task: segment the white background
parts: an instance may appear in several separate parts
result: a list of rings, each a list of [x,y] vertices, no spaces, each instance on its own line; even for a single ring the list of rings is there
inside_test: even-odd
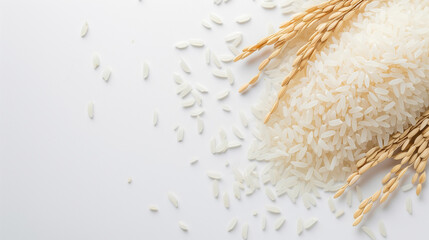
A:
[[[318,207],[307,211],[300,200],[294,205],[285,195],[276,201],[287,220],[280,232],[273,229],[276,217],[263,209],[270,201],[262,191],[238,201],[232,195],[232,168],[247,166],[246,149],[252,138],[250,131],[246,130],[246,140],[240,149],[235,149],[221,156],[210,155],[209,140],[223,126],[229,133],[233,124],[244,130],[238,119],[239,108],[245,110],[250,118],[250,105],[256,101],[263,85],[259,85],[241,97],[237,92],[238,87],[256,73],[257,64],[266,56],[266,52],[243,62],[225,64],[233,70],[237,80],[225,102],[233,108],[232,113],[225,113],[216,99],[217,92],[230,87],[226,81],[215,79],[210,73],[211,67],[204,64],[203,49],[190,47],[184,51],[173,48],[176,42],[193,38],[203,38],[207,46],[219,55],[229,52],[222,38],[230,32],[241,31],[244,35],[244,47],[266,35],[269,23],[276,26],[287,19],[278,9],[266,10],[251,0],[234,0],[216,7],[211,0],[144,0],[140,2],[136,0],[42,0],[36,1],[14,0],[0,0],[0,239],[241,239],[241,227],[245,221],[250,224],[249,239],[296,239],[296,221],[298,217],[308,218],[314,216],[321,219],[312,229],[303,233],[299,239],[359,239],[366,236],[357,228],[351,227],[352,213],[358,204],[355,194],[351,210],[345,203],[345,196],[336,202],[337,208],[346,210],[346,214],[338,220],[328,209],[327,199],[331,194],[323,194],[323,198],[317,201]],[[423,239],[426,235],[426,217],[429,207],[423,203],[429,195],[424,187],[422,196],[418,199],[413,192],[397,191],[384,207],[378,207],[362,222],[373,230],[378,238],[382,239],[377,229],[378,221],[384,219],[389,239]],[[199,81],[210,87],[210,92],[203,99],[205,129],[202,135],[197,135],[196,120],[189,116],[190,109],[183,110],[172,76],[172,72],[178,72],[191,82]],[[220,199],[212,198],[211,182],[206,175],[208,169],[222,171],[224,176],[220,185],[221,193],[228,191],[231,199],[231,209],[225,210]],[[365,196],[372,194],[379,186],[380,177],[390,168],[387,164],[368,174],[369,181],[359,181]],[[224,18],[223,26],[212,25],[212,30],[204,29],[199,22],[214,11]],[[173,128],[177,123],[185,128],[184,143],[177,143]],[[175,209],[167,200],[167,191],[174,191],[179,197],[179,209]],[[181,56],[188,62],[193,72],[189,75],[181,72],[178,63]],[[142,80],[141,64],[147,60],[151,70],[149,80]],[[239,26],[233,19],[242,14],[252,15],[252,21]],[[239,218],[237,228],[229,234],[225,229],[230,219],[235,216]],[[405,210],[406,197],[412,197],[414,212],[411,217]],[[107,68],[112,68],[111,80],[107,83],[101,79],[101,71]],[[94,53],[100,54],[101,66],[93,71],[91,60]],[[95,105],[95,119],[89,120],[87,113],[87,104],[92,101]],[[80,39],[80,28],[86,20],[89,24],[89,32],[84,39]],[[152,114],[156,108],[160,114],[158,127],[152,127]],[[189,233],[182,232],[177,226],[180,219],[189,225]],[[267,230],[263,232],[260,227],[263,214],[268,218]],[[157,213],[148,211],[149,204],[157,204],[161,210]],[[188,163],[192,157],[199,157],[199,162],[192,166]],[[126,182],[130,176],[134,180],[130,185]],[[255,209],[259,216],[251,216]]]

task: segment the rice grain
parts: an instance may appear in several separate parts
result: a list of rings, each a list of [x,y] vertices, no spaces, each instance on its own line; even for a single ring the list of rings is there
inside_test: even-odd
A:
[[[168,198],[169,200],[175,208],[178,208],[179,206],[179,202],[177,197],[175,193],[171,192],[168,192]]]
[[[249,227],[248,223],[244,223],[242,227],[242,238],[243,240],[247,240],[248,239],[248,235]]]
[[[211,21],[219,25],[222,25],[223,23],[223,22],[222,18],[218,15],[214,13],[210,13],[210,15],[209,16]]]
[[[217,98],[218,100],[222,100],[224,99],[229,95],[230,91],[228,90],[224,90],[222,91],[217,94]]]
[[[298,236],[301,235],[304,229],[303,222],[301,218],[300,217],[297,221],[297,227],[296,231]]]
[[[88,23],[89,22],[85,22],[82,26],[81,29],[81,33],[80,31],[81,38],[84,38],[87,34],[89,28]]]
[[[406,200],[406,208],[407,212],[411,215],[413,214],[412,201],[410,197],[409,196]]]
[[[243,24],[249,22],[251,19],[250,15],[244,14],[242,15],[241,15],[235,18],[235,21],[240,24]]]
[[[318,222],[318,219],[314,217],[313,217],[309,219],[304,222],[304,227],[305,229],[309,229],[313,226]]]
[[[95,71],[100,65],[100,59],[99,55],[95,53],[96,54],[93,54],[92,62],[93,68]]]
[[[110,78],[111,74],[111,70],[108,68],[109,69],[105,69],[102,74],[102,79],[106,82],[108,82]]]
[[[179,49],[185,49],[189,46],[189,42],[187,41],[179,41],[181,42],[177,42],[175,45],[176,48]]]
[[[206,20],[204,18],[201,22],[201,25],[206,28],[206,29],[211,30],[212,26],[211,28],[211,24]]]
[[[177,130],[177,140],[178,142],[182,142],[184,138],[184,129],[181,127],[180,126]]]
[[[220,172],[211,170],[212,171],[207,171],[207,175],[210,179],[217,180],[221,180],[222,178],[222,174]]]
[[[235,217],[233,218],[232,218],[228,224],[227,229],[228,232],[230,232],[235,229],[236,225],[237,225],[238,219],[239,218]]]
[[[197,117],[197,130],[199,134],[202,134],[204,130],[204,124],[203,120],[199,117]]]
[[[226,191],[223,195],[223,203],[225,208],[228,209],[230,208],[230,201],[229,196],[227,192]]]
[[[157,126],[158,122],[158,113],[155,109],[153,116],[153,126]]]
[[[277,231],[283,226],[286,219],[283,217],[278,217],[280,218],[276,219],[274,226],[275,230]]]
[[[379,223],[378,228],[381,235],[385,238],[387,237],[387,234],[384,222],[383,221],[379,221]]]
[[[190,74],[191,72],[190,68],[186,61],[182,58],[181,57],[180,63],[179,63],[182,70],[186,73]]]
[[[188,227],[188,226],[185,222],[181,221],[179,221],[178,224],[181,230],[185,231],[186,232],[187,232],[189,228]]]
[[[214,182],[213,180],[212,186],[212,190],[213,196],[214,198],[218,198],[219,194],[219,182],[215,180]]]
[[[267,223],[267,220],[265,215],[263,218],[262,216],[261,225],[261,230],[264,231],[265,231]]]
[[[189,42],[191,46],[196,47],[203,47],[205,45],[203,40],[201,39],[189,39]]]
[[[94,118],[94,104],[93,102],[89,102],[88,105],[87,109],[88,115],[89,118],[92,119]]]
[[[363,232],[365,232],[367,235],[368,236],[373,240],[376,240],[376,238],[373,232],[370,228],[366,226],[362,226],[362,228],[361,228]]]
[[[278,206],[270,205],[265,205],[266,210],[271,213],[276,214],[280,214],[281,212],[280,208],[276,207]]]

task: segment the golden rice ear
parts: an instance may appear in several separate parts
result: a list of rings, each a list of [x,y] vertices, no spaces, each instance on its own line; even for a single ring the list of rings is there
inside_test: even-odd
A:
[[[394,165],[392,169],[383,177],[382,181],[383,187],[369,198],[362,201],[354,215],[355,220],[353,226],[359,225],[364,215],[372,209],[374,203],[380,198],[379,202],[380,204],[386,201],[392,192],[398,188],[400,181],[407,171],[412,168],[416,171],[412,178],[412,183],[417,183],[416,194],[420,196],[422,189],[422,185],[426,179],[426,173],[425,171],[427,160],[429,156],[429,139],[422,137],[427,132],[429,120],[429,116],[423,115],[416,120],[416,124],[408,128],[401,134],[397,133],[392,135],[389,144],[381,148],[375,147],[369,150],[362,159],[357,162],[358,170],[350,175],[347,179],[347,184],[336,193],[333,197],[338,197],[344,192],[345,188],[356,182],[358,177],[364,173],[370,168],[383,161],[388,158],[388,153],[397,152],[392,161],[401,160],[401,163]],[[424,145],[423,149],[419,147]]]
[[[294,38],[300,33],[309,28],[313,25],[321,21],[322,17],[329,15],[334,16],[333,20],[329,20],[328,22],[322,23],[316,28],[319,33],[311,37],[308,44],[297,53],[297,59],[294,65],[295,69],[288,80],[284,82],[282,86],[288,83],[298,71],[304,69],[308,61],[319,48],[320,43],[326,41],[332,33],[331,30],[335,30],[344,17],[353,15],[353,8],[347,11],[341,7],[350,5],[350,1],[331,0],[312,7],[301,13],[296,15],[289,21],[281,25],[279,31],[264,38],[254,45],[244,48],[242,53],[235,57],[234,62],[245,58],[265,46],[274,44],[275,50],[268,59],[266,59],[259,65],[259,71],[262,71],[268,65],[271,60],[279,55],[283,47],[286,43]],[[254,82],[242,86],[239,90],[240,93],[244,92],[252,85],[256,82],[255,77],[249,82]],[[270,112],[267,117],[265,122],[267,122],[273,112]],[[329,30],[326,32],[327,26]]]

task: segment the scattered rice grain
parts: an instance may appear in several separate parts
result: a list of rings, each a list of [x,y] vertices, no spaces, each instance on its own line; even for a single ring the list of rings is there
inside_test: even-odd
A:
[[[261,230],[264,231],[265,231],[267,222],[266,216],[263,216],[261,222]]]
[[[105,69],[102,74],[102,79],[106,82],[108,82],[110,78],[111,74],[111,70],[108,68],[109,69]]]
[[[370,228],[366,226],[362,226],[362,228],[361,228],[363,232],[365,232],[372,240],[376,240],[376,238],[373,232]]]
[[[170,202],[171,202],[174,207],[178,208],[179,206],[179,202],[177,197],[175,193],[171,192],[168,192],[168,198]]]
[[[198,91],[202,93],[208,93],[208,88],[202,84],[200,83],[196,83],[196,84],[195,86]]]
[[[232,108],[231,110],[231,106],[224,104],[222,106],[223,111],[227,112],[231,112]]]
[[[100,59],[99,55],[95,53],[94,55],[93,53],[92,63],[94,70],[98,68],[100,65]]]
[[[195,99],[193,98],[189,98],[185,100],[182,102],[182,107],[184,108],[188,108],[194,106],[195,102]]]
[[[265,9],[274,9],[276,7],[276,3],[275,2],[267,1],[262,1],[260,4],[261,7]]]
[[[223,203],[225,208],[228,209],[229,209],[230,205],[230,203],[229,196],[227,192],[226,191],[223,195]]]
[[[357,197],[360,203],[361,201],[362,203],[363,197],[363,195],[360,187],[358,185],[354,188],[356,188],[356,191]]]
[[[214,182],[213,180],[212,186],[212,190],[213,196],[214,198],[218,198],[219,194],[219,183],[216,179]]]
[[[409,196],[406,200],[406,208],[407,212],[411,215],[413,214],[412,201],[410,197]]]
[[[231,33],[225,36],[225,38],[224,38],[226,42],[231,42],[237,39],[242,38],[242,33],[240,32],[234,32],[232,33]]]
[[[176,48],[179,49],[184,49],[188,47],[189,46],[189,42],[187,41],[179,41],[181,42],[177,42],[175,45]]]
[[[224,90],[222,91],[217,94],[217,98],[218,100],[222,100],[224,99],[229,95],[230,91],[228,90]]]
[[[329,198],[328,201],[329,208],[332,213],[335,213],[336,209],[335,204],[332,198]]]
[[[150,211],[153,212],[158,212],[159,210],[157,206],[155,205],[150,205],[149,208]]]
[[[238,219],[239,218],[235,217],[233,218],[232,218],[228,224],[227,229],[228,232],[230,232],[235,229],[236,225],[237,225]]]
[[[275,222],[274,226],[276,231],[277,231],[283,226],[286,219],[282,216],[278,218]]]
[[[247,240],[248,238],[248,233],[249,227],[248,223],[244,223],[242,227],[242,236],[243,240]]]
[[[314,217],[313,217],[309,219],[304,222],[304,227],[305,229],[309,229],[313,226],[318,222],[318,219]]]
[[[340,218],[343,214],[344,216],[344,210],[340,209],[335,212],[335,217],[338,218]]]
[[[387,237],[387,234],[384,222],[383,221],[379,221],[379,223],[378,228],[381,235],[385,238]]]
[[[158,122],[158,113],[155,109],[153,116],[153,126],[157,126]]]
[[[410,190],[414,187],[413,184],[409,183],[410,184],[407,184],[402,187],[402,191],[405,192],[409,191]]]
[[[210,64],[211,56],[211,52],[209,48],[206,48],[204,52],[205,60],[206,64],[208,65]]]
[[[87,109],[88,115],[89,118],[92,119],[94,118],[94,104],[93,102],[89,102],[88,105]]]
[[[89,28],[89,26],[87,22],[86,22],[82,25],[81,32],[80,31],[81,38],[82,38],[86,36]]]
[[[213,69],[212,72],[213,76],[217,77],[218,78],[226,79],[228,77],[226,71],[217,69]]]
[[[181,221],[179,221],[178,224],[181,230],[185,231],[186,233],[188,230],[188,226],[185,222]]]
[[[240,24],[243,24],[249,22],[251,19],[250,15],[244,14],[242,15],[241,15],[235,18],[235,21]]]
[[[182,142],[184,138],[184,129],[181,127],[179,127],[177,131],[177,140],[178,142]]]
[[[266,210],[271,213],[276,214],[280,214],[281,212],[280,208],[276,207],[278,206],[270,205],[265,205]]]
[[[204,124],[203,120],[199,117],[197,119],[197,129],[199,134],[202,134],[204,130]]]
[[[201,25],[206,28],[206,29],[211,30],[211,25],[207,20],[203,19],[201,22]]]
[[[248,120],[245,113],[242,111],[240,111],[239,117],[240,115],[240,120],[243,126],[246,128],[248,127]]]
[[[190,74],[191,72],[190,68],[189,66],[183,58],[181,58],[180,62],[180,66],[182,70],[186,73]]]
[[[211,170],[209,171],[207,171],[207,176],[210,178],[214,180],[221,180],[222,178],[222,174],[220,172]]]
[[[220,57],[219,57],[222,62],[227,63],[232,62],[234,60],[235,56],[231,55],[227,54],[229,55],[220,55]]]
[[[223,22],[222,18],[218,15],[214,13],[210,13],[209,18],[210,16],[210,20],[219,25],[222,25],[223,23]]]
[[[205,45],[203,40],[201,39],[189,39],[189,42],[191,46],[198,47],[203,47]]]
[[[302,234],[300,233],[302,233],[304,229],[303,226],[303,222],[301,218],[300,217],[297,221],[297,227],[296,231],[298,236]]]
[[[143,69],[142,71],[143,75],[143,79],[146,80],[148,78],[150,70],[149,66],[147,62],[144,62],[143,65]]]
[[[192,165],[196,164],[199,160],[198,158],[194,157],[190,160],[190,164]]]

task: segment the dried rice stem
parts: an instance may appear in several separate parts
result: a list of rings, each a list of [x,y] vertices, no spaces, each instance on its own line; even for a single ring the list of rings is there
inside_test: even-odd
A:
[[[275,50],[269,57],[262,62],[258,68],[259,73],[239,89],[239,92],[243,92],[256,83],[261,73],[273,58],[277,57],[287,42],[293,39],[301,33],[312,26],[324,17],[336,12],[341,12],[346,7],[350,6],[354,1],[350,0],[332,0],[312,7],[303,12],[296,15],[289,21],[280,26],[280,30],[279,31],[264,38],[254,45],[244,48],[241,54],[237,55],[234,61],[237,61],[245,58],[254,52],[268,45],[275,45]],[[330,30],[336,27],[332,24]]]
[[[276,111],[279,104],[280,99],[285,95],[287,86],[292,79],[301,71],[306,67],[307,63],[314,55],[318,51],[319,51],[326,42],[332,35],[338,25],[348,20],[355,14],[356,14],[362,3],[370,0],[360,0],[353,5],[348,6],[344,6],[340,8],[335,12],[330,15],[328,22],[321,24],[316,28],[316,32],[311,36],[308,43],[302,48],[298,52],[297,56],[293,63],[292,67],[292,71],[286,76],[281,85],[282,86],[279,92],[275,103],[270,111],[266,116],[264,123],[268,122],[272,114]]]
[[[317,23],[318,25],[315,32],[304,46],[297,52],[297,56],[293,64],[293,69],[285,78],[282,83],[282,87],[274,104],[271,110],[267,115],[264,122],[267,123],[271,116],[277,108],[279,100],[283,97],[286,91],[286,87],[293,77],[306,67],[307,63],[329,38],[342,27],[343,24],[354,16],[358,11],[363,9],[371,0],[331,0],[310,8],[296,15],[289,21],[280,26],[279,31],[264,38],[254,45],[244,48],[242,52],[233,61],[237,61],[245,58],[254,52],[266,46],[274,44],[274,52],[258,66],[259,73],[247,83],[240,87],[239,92],[245,92],[248,88],[257,83],[261,73],[271,61],[273,59],[280,55],[287,42],[295,38],[301,33]]]
[[[358,225],[362,220],[363,216],[371,210],[373,205],[380,196],[380,204],[386,201],[390,194],[396,190],[402,177],[403,177],[410,167],[416,171],[412,178],[412,184],[417,183],[416,192],[418,196],[421,192],[423,183],[426,181],[426,174],[425,169],[427,164],[427,160],[429,156],[429,110],[427,110],[417,120],[415,125],[408,128],[402,133],[397,133],[391,136],[388,144],[382,148],[378,147],[374,147],[367,152],[365,157],[356,162],[357,170],[348,177],[345,185],[340,188],[333,197],[336,198],[342,195],[346,189],[355,183],[365,172],[379,163],[392,156],[394,160],[401,160],[401,162],[393,167],[382,179],[382,188],[370,197],[362,201],[354,215],[355,220],[353,226]],[[393,156],[393,152],[397,153]]]

